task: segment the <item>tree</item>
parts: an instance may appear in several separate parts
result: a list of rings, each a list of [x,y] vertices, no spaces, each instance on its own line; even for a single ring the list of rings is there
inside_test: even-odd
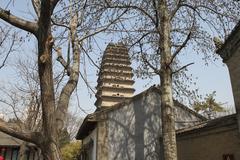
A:
[[[80,56],[86,45],[84,45],[86,39],[88,44],[90,37],[91,37],[107,29],[112,23],[116,22],[123,13],[117,13],[110,17],[108,15],[105,22],[100,20],[106,10],[96,6],[94,1],[71,1],[70,5],[68,1],[50,0],[32,0],[33,9],[35,10],[36,19],[31,21],[24,19],[19,16],[13,15],[11,11],[6,9],[0,8],[0,19],[12,25],[21,30],[28,32],[35,37],[37,41],[38,73],[41,103],[41,127],[40,131],[16,131],[10,128],[3,122],[0,123],[0,131],[4,132],[22,140],[36,144],[41,149],[44,159],[59,160],[61,157],[58,141],[60,132],[64,126],[64,122],[67,114],[69,101],[72,94],[77,85],[79,77]],[[60,93],[59,97],[56,97],[54,90],[53,67],[53,52],[57,52],[57,59],[66,71],[68,78]],[[62,53],[62,49],[58,47],[57,42],[61,42],[67,39],[69,42],[69,49],[66,54]],[[65,35],[68,34],[67,38],[59,35]],[[58,11],[54,12],[57,7],[59,7]],[[67,59],[66,61],[64,55],[66,55]]]
[[[39,83],[37,73],[37,65],[35,61],[31,59],[27,60],[20,59],[16,60],[14,68],[16,72],[20,78],[18,78],[26,83],[16,85],[9,83],[6,90],[6,85],[1,84],[0,92],[1,94],[0,103],[2,107],[2,113],[6,114],[8,119],[7,124],[15,126],[16,130],[22,132],[27,131],[31,131],[38,132],[42,129],[40,128],[42,122],[40,117],[41,115],[41,105],[40,94]],[[18,160],[25,160],[28,155],[26,154],[29,149],[29,143],[24,141],[20,144],[20,148],[18,156]],[[62,138],[60,133],[60,135],[60,141]]]
[[[239,3],[234,1],[202,0],[198,1],[182,0],[153,0],[145,1],[129,0],[125,1],[119,0],[111,1],[105,0],[106,8],[119,9],[128,9],[126,20],[122,25],[112,29],[113,32],[120,32],[123,36],[124,40],[128,43],[137,54],[134,55],[140,64],[139,68],[145,73],[142,74],[154,74],[160,77],[162,117],[162,128],[164,151],[164,156],[165,160],[177,160],[177,150],[176,145],[174,112],[173,97],[173,93],[185,94],[188,88],[183,86],[187,78],[184,71],[193,63],[182,65],[178,58],[181,53],[187,53],[187,49],[197,53],[203,54],[206,60],[210,58],[209,53],[213,53],[215,48],[212,41],[214,36],[218,36],[222,39],[226,37],[229,32],[239,19]]]
[[[16,59],[14,63],[15,65],[14,69],[18,75],[19,79],[26,83],[16,85],[12,84],[8,85],[7,89],[5,89],[3,83],[0,89],[1,98],[0,99],[0,103],[2,107],[2,113],[7,116],[7,123],[16,126],[17,130],[24,131],[36,131],[34,132],[40,131],[41,127],[41,117],[40,119],[41,111],[41,107],[40,94],[39,83],[37,73],[37,65],[35,60],[29,59],[26,60],[21,58],[21,59],[17,60]],[[70,142],[76,134],[78,128],[81,123],[81,119],[75,115],[71,113],[67,113],[65,124],[59,135],[59,146],[61,147]],[[20,148],[18,156],[18,160],[25,160],[27,155],[26,154],[28,149],[29,143],[24,141],[20,144]],[[58,88],[63,78],[58,75],[54,75],[55,82],[54,86],[55,90],[55,94],[58,98],[59,94]],[[75,114],[79,114],[76,110]],[[14,114],[8,114],[12,112]]]
[[[55,101],[54,88],[52,66],[52,49],[54,45],[54,39],[52,34],[51,25],[51,17],[56,6],[59,0],[48,0],[46,1],[35,1],[33,4],[35,10],[38,17],[37,22],[31,22],[12,15],[10,11],[5,10],[1,8],[0,11],[0,18],[5,21],[21,29],[31,33],[35,36],[38,42],[38,70],[40,82],[41,95],[42,117],[42,132],[19,133],[9,129],[5,124],[1,124],[0,129],[2,131],[23,140],[36,144],[41,150],[45,159],[61,159],[61,158],[57,142],[58,140],[58,135],[63,125],[64,119],[68,105],[69,100],[71,95],[77,84],[78,80],[79,65],[80,55],[80,48],[78,40],[74,39],[76,35],[77,19],[77,13],[72,19],[70,29],[71,30],[73,54],[73,61],[72,66],[64,66],[68,68],[70,73],[69,80],[65,86],[62,91],[59,99],[57,108],[55,108]],[[63,58],[59,54],[59,60],[62,60],[62,64],[64,64]]]
[[[218,115],[218,113],[224,112],[226,111],[222,105],[221,103],[216,102],[215,98],[214,97],[216,96],[216,92],[214,91],[213,93],[206,95],[206,98],[205,96],[204,101],[200,102],[195,102],[193,106],[193,109],[197,112],[205,116],[209,119],[212,119],[217,117]]]

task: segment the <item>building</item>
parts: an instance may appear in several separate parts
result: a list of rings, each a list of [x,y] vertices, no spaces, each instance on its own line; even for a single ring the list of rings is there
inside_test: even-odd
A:
[[[204,122],[194,126],[185,128],[183,129],[177,130],[177,140],[178,160],[232,160],[236,160],[240,159],[240,140],[238,132],[237,119],[236,114],[231,115]]]
[[[153,86],[147,90],[131,98],[131,99],[102,110],[97,111],[94,113],[87,116],[79,130],[77,135],[77,139],[81,139],[83,143],[83,150],[82,154],[86,159],[97,160],[108,160],[141,159],[150,160],[162,158],[161,149],[162,149],[161,140],[161,121],[160,92],[158,87]],[[176,128],[179,129],[192,126],[205,120],[205,118],[183,105],[176,101],[175,100],[176,116]]]
[[[134,91],[132,87],[133,82],[131,77],[133,76],[128,55],[127,48],[121,44],[109,44],[106,49],[101,66],[98,82],[97,93],[97,100],[95,104],[98,108],[96,112],[87,116],[84,121],[79,130],[76,138],[82,140],[83,146],[81,153],[81,160],[105,160],[144,159],[148,160],[157,159],[162,159],[161,122],[161,116],[160,97],[161,93],[159,88],[154,86],[143,92],[135,96],[131,97]],[[176,128],[179,129],[192,126],[205,120],[205,118],[176,101],[175,100],[176,116]],[[105,70],[107,65],[109,70]],[[117,57],[121,57],[118,61]]]
[[[98,108],[96,112],[87,116],[79,130],[76,138],[82,140],[83,144],[83,149],[81,152],[81,160],[131,160],[135,159],[140,160],[162,160],[162,149],[161,126],[161,112],[160,99],[161,93],[158,87],[153,86],[147,90],[131,98],[128,96],[123,95],[121,100],[110,104],[106,107],[101,103],[96,103]],[[176,113],[176,132],[178,156],[178,160],[240,160],[240,64],[240,21],[222,46],[216,51],[222,58],[224,63],[226,63],[229,70],[236,109],[237,113],[211,120],[207,120],[203,117],[176,101],[174,102]],[[115,50],[119,46],[114,46],[116,47],[111,54],[115,54]],[[132,88],[129,84],[126,88]],[[124,74],[121,79],[125,79]]]
[[[132,80],[133,76],[130,60],[128,53],[128,49],[122,44],[116,44],[110,43],[107,47],[102,58],[101,66],[100,69],[97,82],[98,82],[98,84],[96,88],[97,89],[95,106],[98,108],[105,108],[110,107],[120,102],[131,98],[132,97],[135,90],[133,88],[134,81]]]
[[[233,30],[223,45],[216,51],[222,58],[224,63],[226,63],[229,71],[235,104],[236,109],[237,113],[232,115],[227,116],[204,122],[195,126],[187,128],[182,129],[177,131],[177,139],[178,159],[181,160],[239,160],[240,158],[240,94],[240,37],[240,21]]]
[[[23,141],[8,135],[2,132],[0,132],[0,155],[2,155],[5,159],[6,160],[16,160],[18,159],[20,147],[23,142]],[[29,143],[27,152],[25,153],[27,158],[26,160],[38,160],[38,152],[35,146]]]
[[[237,115],[236,115],[238,120],[239,134],[240,132],[240,64],[239,66],[240,60],[240,22],[239,22],[234,29],[220,49],[217,50],[217,52],[221,57],[222,58],[224,63],[227,65],[229,72],[230,75],[232,88]]]

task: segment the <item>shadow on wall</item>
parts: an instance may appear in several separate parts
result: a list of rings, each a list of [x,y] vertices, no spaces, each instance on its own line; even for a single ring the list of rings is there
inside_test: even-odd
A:
[[[109,147],[109,160],[149,160],[162,159],[160,152],[161,128],[161,121],[160,117],[161,113],[160,108],[160,98],[155,94],[149,93],[145,93],[149,94],[141,97],[134,100],[129,104],[117,110],[115,110],[109,113],[108,123],[109,127],[108,133],[109,141],[108,139]]]

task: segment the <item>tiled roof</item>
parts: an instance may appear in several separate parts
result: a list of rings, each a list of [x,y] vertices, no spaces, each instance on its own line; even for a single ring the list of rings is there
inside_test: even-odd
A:
[[[206,121],[198,123],[199,124],[190,127],[184,128],[177,130],[177,135],[184,135],[186,134],[193,133],[206,130],[215,128],[217,127],[228,126],[232,124],[235,124],[237,120],[236,114],[231,114],[233,115],[230,115],[218,118],[211,120]]]
[[[23,142],[21,140],[17,139],[6,134],[2,132],[0,132],[0,146],[18,146]]]

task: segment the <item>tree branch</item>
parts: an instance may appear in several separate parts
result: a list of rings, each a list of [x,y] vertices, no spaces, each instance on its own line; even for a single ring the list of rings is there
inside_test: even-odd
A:
[[[10,128],[8,123],[0,121],[0,131],[14,137],[22,140],[25,141],[36,144],[36,145],[39,144],[39,140],[37,139],[41,139],[41,133],[39,132],[22,132],[15,130],[17,129],[11,128]]]
[[[3,30],[1,26],[0,28],[1,32],[0,31],[1,36],[0,43],[0,48],[2,46],[4,42],[7,38],[10,32],[10,29],[9,29],[6,31]]]
[[[62,52],[60,47],[56,49],[55,49],[57,53],[57,61],[59,61],[65,69],[67,71],[67,75],[70,76],[71,72],[71,68],[70,68],[68,63],[66,62],[62,56]]]
[[[181,4],[182,0],[177,0],[177,5],[175,9],[171,12],[170,17],[171,15],[170,19],[172,20],[175,15],[180,8],[181,8]]]
[[[188,67],[189,66],[195,64],[193,63],[194,62],[190,63],[186,65],[185,65],[173,72],[172,71],[172,75]]]
[[[119,18],[121,18],[127,11],[127,9],[123,11],[118,17],[108,24],[102,28],[99,29],[92,33],[85,36],[80,39],[79,38],[79,42],[82,42],[83,40],[95,35],[106,30],[113,24],[119,20]]]
[[[107,3],[107,8],[111,8],[124,9],[133,9],[139,11],[149,18],[150,18],[154,25],[155,23],[156,25],[156,20],[145,10],[144,9],[137,6],[132,5],[128,4],[130,5],[120,6],[121,5],[112,6],[106,1],[108,0],[105,0],[106,5]]]
[[[158,7],[155,0],[152,0],[152,3],[154,8],[156,21],[155,24],[156,28],[160,27],[159,26],[159,15],[158,17],[159,14]]]
[[[15,39],[13,39],[13,40],[7,53],[7,54],[4,59],[0,67],[1,70],[2,66],[3,68],[5,64],[7,59],[9,56],[13,48],[15,41]]]
[[[54,9],[59,1],[60,0],[51,0],[52,7],[53,11]]]
[[[79,70],[79,73],[82,79],[86,85],[91,91],[95,96],[96,92],[94,90],[89,84],[87,80],[82,74]]]
[[[34,34],[35,35],[36,35],[38,27],[37,23],[32,22],[22,19],[11,14],[9,10],[5,10],[1,8],[0,9],[0,18],[5,21],[14,26],[29,32]]]
[[[88,58],[94,66],[98,69],[100,69],[100,68],[94,61],[87,52],[82,45],[81,48],[84,52],[86,56],[87,55]]]
[[[58,26],[60,26],[66,28],[70,30],[70,27],[66,26],[66,25],[55,22],[52,18],[51,20],[52,24]]]
[[[136,45],[136,44],[141,42],[144,38],[150,34],[152,33],[150,32],[146,32],[148,33],[143,34],[137,41],[132,44],[131,44],[130,48]],[[141,45],[141,44],[140,43],[140,45]]]
[[[182,44],[182,45],[179,46],[173,54],[171,58],[171,62],[169,63],[172,63],[174,59],[180,52],[187,44],[188,42],[191,38],[193,28],[194,24],[194,22],[186,38]]]
[[[71,75],[70,73],[69,79],[65,86],[64,86],[62,90],[58,101],[57,110],[56,109],[55,115],[57,126],[56,126],[58,131],[60,131],[64,125],[64,120],[66,116],[67,112],[68,105],[69,103],[70,97],[77,85],[79,77],[80,59],[80,45],[77,36],[76,28],[78,23],[78,16],[77,14],[73,16],[71,20],[70,25],[71,30],[70,30],[72,46],[73,54],[73,63],[71,69]]]
[[[40,16],[40,7],[41,3],[40,0],[30,0],[32,1],[32,5],[36,14],[39,19]]]
[[[143,53],[142,48],[141,42],[140,44],[139,42],[140,46],[140,51],[142,56],[143,62],[147,64],[154,72],[154,73],[159,74],[159,70],[155,67],[148,61]]]

